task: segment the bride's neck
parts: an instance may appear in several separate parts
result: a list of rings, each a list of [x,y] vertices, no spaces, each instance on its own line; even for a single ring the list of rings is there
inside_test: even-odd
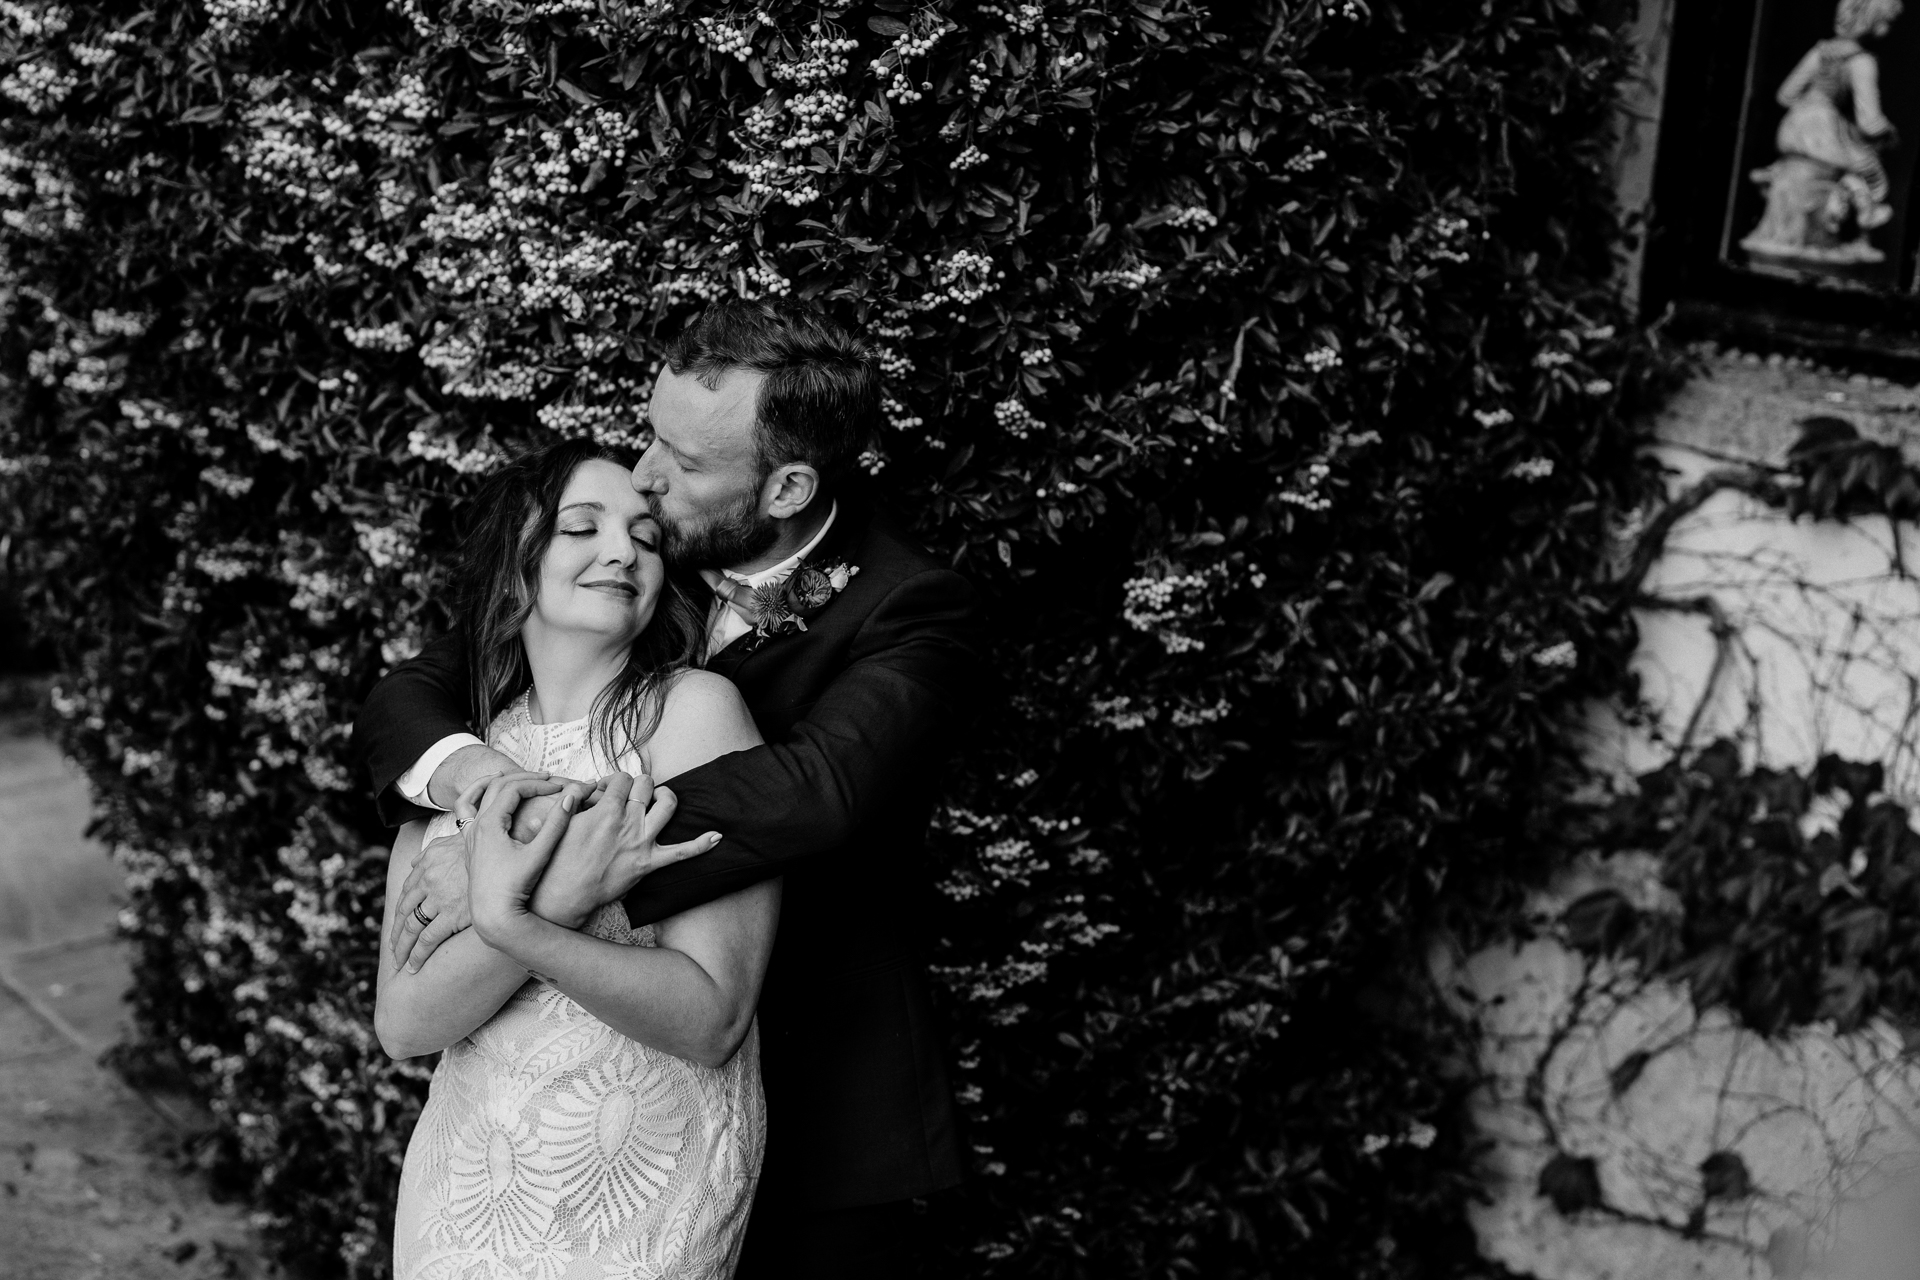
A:
[[[587,718],[601,692],[617,679],[629,658],[626,646],[609,647],[602,637],[546,630],[531,619],[521,635],[533,681],[529,710],[537,723],[562,723]]]

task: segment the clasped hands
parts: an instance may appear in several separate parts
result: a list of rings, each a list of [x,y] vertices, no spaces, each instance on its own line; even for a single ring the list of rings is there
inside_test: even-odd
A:
[[[477,782],[459,797],[454,811],[464,830],[427,843],[416,856],[394,912],[394,932],[390,943],[396,963],[415,973],[445,940],[474,923],[476,902],[483,905],[496,925],[530,914],[566,928],[578,929],[599,906],[621,898],[651,871],[711,850],[721,839],[716,831],[679,844],[659,844],[659,837],[678,804],[670,788],[654,786],[649,778],[614,773],[594,784],[522,770]]]

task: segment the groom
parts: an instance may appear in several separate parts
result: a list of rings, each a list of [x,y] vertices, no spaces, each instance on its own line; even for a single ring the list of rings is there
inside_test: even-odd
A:
[[[874,360],[852,336],[812,310],[783,304],[728,302],[714,305],[672,343],[650,401],[655,439],[634,470],[633,485],[648,497],[675,569],[696,569],[712,588],[707,666],[738,684],[767,742],[672,779],[678,810],[654,848],[592,851],[643,871],[667,846],[715,829],[725,837],[711,852],[647,872],[623,899],[633,925],[657,921],[769,877],[785,875],[784,907],[759,1009],[769,1122],[767,1155],[739,1276],[899,1278],[913,1274],[911,1199],[957,1184],[961,1169],[941,1040],[930,1012],[919,916],[924,839],[942,759],[975,681],[973,592],[866,507],[848,483],[879,421],[881,383]],[[384,818],[394,824],[447,807],[471,784],[519,767],[472,736],[464,657],[445,639],[387,675],[371,693],[355,727],[354,750],[367,764]],[[464,848],[456,836],[427,847],[394,915],[413,921],[399,943],[417,961],[467,923]]]

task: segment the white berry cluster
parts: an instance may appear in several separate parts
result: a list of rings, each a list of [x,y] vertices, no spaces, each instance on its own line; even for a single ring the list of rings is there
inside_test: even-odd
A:
[[[932,275],[937,288],[932,301],[922,299],[921,305],[924,309],[945,300],[965,305],[977,300],[997,287],[996,280],[999,274],[994,269],[991,257],[983,253],[967,250],[960,250],[934,265]]]
[[[24,41],[47,39],[60,35],[69,28],[72,18],[71,10],[64,5],[52,4],[37,9],[8,0],[0,0],[0,31]]]
[[[604,162],[610,169],[626,163],[630,144],[638,137],[638,130],[622,113],[604,108],[594,108],[591,112],[570,121],[574,139],[572,146],[565,149],[566,158],[575,166],[588,167],[597,162]]]
[[[89,69],[96,69],[111,61],[116,55],[115,49],[109,45],[97,45],[82,43],[75,43],[69,47],[69,53],[78,64]]]
[[[816,22],[811,27],[800,58],[792,61],[771,63],[767,72],[773,79],[789,81],[803,87],[822,83],[845,75],[850,67],[847,55],[858,49],[858,41]]]
[[[398,221],[412,210],[416,201],[415,191],[411,185],[391,177],[382,177],[376,185],[376,213],[381,221]]]
[[[1436,215],[1426,223],[1428,233],[1426,251],[1431,257],[1460,264],[1467,261],[1469,256],[1463,249],[1471,225],[1466,218],[1447,215]]]
[[[801,125],[800,129],[780,141],[782,150],[798,150],[829,141],[837,135],[837,126],[846,121],[851,109],[851,102],[847,95],[832,89],[820,88],[796,96],[786,103],[786,108]]]
[[[750,299],[772,296],[785,296],[791,292],[792,282],[770,266],[756,265],[745,268],[741,273],[738,292],[744,297]]]
[[[59,107],[77,85],[78,77],[45,62],[29,61],[20,64],[0,82],[0,94],[18,103],[30,113],[43,114]]]
[[[1306,466],[1294,487],[1283,489],[1276,495],[1280,501],[1300,507],[1309,512],[1323,512],[1331,508],[1332,502],[1321,492],[1320,487],[1330,478],[1332,469],[1329,463],[1323,460],[1316,460]]]
[[[897,36],[893,43],[892,50],[901,62],[928,55],[945,35],[956,28],[953,24],[940,20],[916,33],[911,28]]]
[[[209,466],[201,471],[200,480],[220,492],[232,497],[242,496],[251,490],[254,484],[253,478],[236,474],[217,466]]]
[[[1009,5],[986,3],[979,6],[979,12],[1002,17],[1014,30],[1024,34],[1030,34],[1039,26],[1044,17],[1043,6],[1034,2]]]
[[[278,10],[274,0],[203,0],[209,20],[209,33],[220,41],[231,41],[251,33],[273,17]]]
[[[124,379],[125,358],[114,359],[93,355],[83,355],[76,360],[74,367],[62,380],[62,385],[80,396],[98,396],[107,394],[118,389]]]
[[[1031,347],[1021,352],[1020,359],[1023,366],[1034,367],[1051,363],[1054,359],[1054,354],[1050,346],[1045,344]]]
[[[804,175],[806,171],[789,166],[784,157],[776,154],[755,156],[745,159],[727,160],[727,168],[747,179],[748,190],[753,194],[773,196],[793,205],[802,205],[820,197],[821,192],[817,184],[804,176],[799,185],[790,185],[795,174]]]
[[[430,461],[441,462],[459,474],[478,474],[491,470],[504,460],[504,455],[487,440],[470,449],[461,449],[457,442],[447,437],[434,435],[424,428],[416,428],[409,434],[408,451],[410,455]]]
[[[916,87],[904,72],[895,72],[884,91],[884,97],[904,105],[919,101],[924,97],[924,93]]]
[[[695,34],[700,41],[721,55],[730,55],[743,62],[752,57],[753,49],[745,28],[729,26],[719,19],[711,17],[700,17],[695,20]]]
[[[612,272],[621,255],[621,245],[589,232],[570,245],[547,240],[522,239],[515,245],[524,271],[518,285],[518,303],[526,311],[557,307],[571,319],[581,319],[589,307],[579,285]]]
[[[412,349],[413,343],[404,326],[396,321],[376,326],[343,326],[342,334],[350,344],[359,349],[394,353]]]
[[[363,553],[376,568],[389,568],[411,559],[414,553],[414,544],[410,531],[400,524],[376,525],[361,521],[354,521],[357,541]]]
[[[1491,410],[1475,410],[1472,415],[1481,426],[1489,428],[1510,423],[1514,420],[1514,415],[1510,410],[1503,408],[1498,408]]]
[[[1190,227],[1204,229],[1213,228],[1218,222],[1218,218],[1207,206],[1195,204],[1177,209],[1165,218],[1165,225],[1177,228],[1186,228]]]
[[[423,78],[417,73],[406,73],[391,91],[381,94],[364,85],[345,96],[343,105],[361,116],[365,124],[355,132],[395,160],[410,160],[422,153],[430,144],[430,139],[420,127],[433,115],[433,103],[426,90]]]
[[[1122,695],[1108,699],[1092,699],[1089,704],[1089,709],[1095,720],[1113,729],[1123,731],[1138,729],[1158,718],[1159,709],[1147,701],[1136,708],[1132,696]]]
[[[1321,346],[1307,352],[1303,359],[1303,363],[1314,372],[1322,372],[1341,366],[1344,361],[1338,351],[1329,346]]]
[[[34,239],[51,239],[63,233],[81,230],[85,221],[74,183],[68,175],[43,162],[31,162],[0,147],[0,201],[24,200],[24,206],[0,209],[0,223],[22,236]]]
[[[101,337],[137,337],[145,333],[151,325],[153,317],[144,313],[116,311],[108,309],[97,309],[92,313],[91,322],[94,332]]]
[[[911,430],[924,426],[924,420],[920,417],[912,415],[904,404],[890,395],[884,395],[882,401],[882,412],[889,425],[896,430]]]
[[[986,153],[975,144],[968,144],[950,163],[950,169],[956,171],[962,171],[979,165],[985,162],[987,158]]]
[[[1527,481],[1536,481],[1551,476],[1556,468],[1553,459],[1542,457],[1534,457],[1515,463],[1509,470],[1508,475]]]
[[[1210,705],[1179,706],[1172,710],[1169,721],[1176,727],[1189,727],[1218,722],[1232,712],[1233,705],[1230,699],[1222,697]]]
[[[968,65],[968,92],[971,97],[977,100],[986,94],[992,87],[992,83],[987,74],[989,63],[983,54],[971,60]]]
[[[1165,573],[1134,578],[1123,584],[1122,618],[1135,630],[1154,633],[1168,652],[1178,653],[1205,649],[1205,642],[1175,629],[1173,625],[1200,617],[1207,605],[1209,588],[1213,581],[1225,575],[1223,567],[1216,566],[1208,571],[1185,574]]]
[[[1563,641],[1534,652],[1530,659],[1537,665],[1548,668],[1570,668],[1576,666],[1578,661],[1578,649],[1572,641]]]
[[[1154,281],[1163,273],[1159,266],[1148,263],[1138,263],[1130,266],[1101,271],[1094,274],[1090,282],[1096,286],[1106,285],[1128,290],[1141,290]]]
[[[1009,397],[995,404],[993,411],[996,423],[1009,434],[1018,439],[1025,439],[1035,432],[1044,429],[1045,424],[1039,419],[1016,397]]]
[[[118,407],[123,417],[137,430],[150,430],[160,428],[177,430],[185,426],[185,420],[180,413],[157,401],[124,399],[119,402]]]
[[[1326,158],[1326,151],[1307,147],[1283,163],[1283,167],[1291,172],[1304,173],[1310,171]]]
[[[332,203],[340,183],[357,173],[357,168],[342,156],[324,128],[320,117],[308,106],[282,102],[269,102],[250,107],[243,119],[243,132],[237,141],[246,177],[257,184],[277,190],[295,199],[317,203]]]

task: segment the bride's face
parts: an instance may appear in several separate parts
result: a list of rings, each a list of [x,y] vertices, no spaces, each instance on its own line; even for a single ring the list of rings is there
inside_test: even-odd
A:
[[[620,645],[630,644],[651,621],[664,581],[664,567],[658,551],[659,531],[643,497],[634,490],[628,471],[612,462],[592,460],[578,466],[561,496],[554,534],[542,562],[538,594],[530,621],[547,630],[594,634]]]

